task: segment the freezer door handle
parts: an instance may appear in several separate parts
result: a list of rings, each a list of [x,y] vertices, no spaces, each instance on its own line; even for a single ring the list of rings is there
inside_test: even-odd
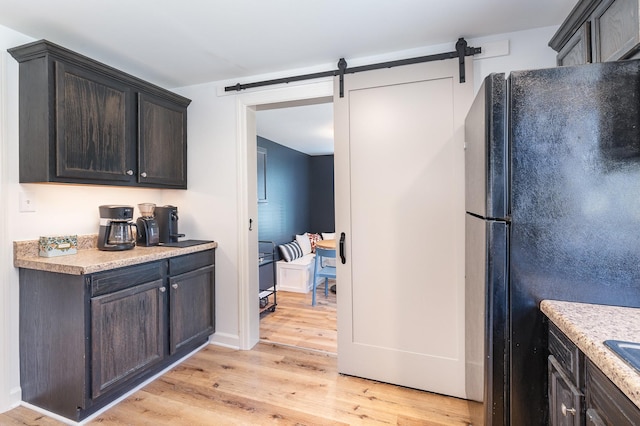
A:
[[[342,232],[340,238],[339,245],[339,249],[341,261],[342,264],[345,264],[346,262],[345,252],[344,248],[345,240],[345,234],[346,233]]]

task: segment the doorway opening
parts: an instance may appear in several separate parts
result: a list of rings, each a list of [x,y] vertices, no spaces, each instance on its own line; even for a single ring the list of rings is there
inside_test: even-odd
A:
[[[270,90],[245,93],[236,97],[237,137],[237,150],[236,157],[238,173],[237,185],[238,237],[238,262],[237,266],[238,276],[238,334],[236,340],[238,349],[249,350],[259,342],[259,304],[256,297],[259,293],[257,260],[258,256],[257,231],[252,225],[257,218],[257,185],[256,166],[257,162],[255,117],[257,106],[322,98],[331,98],[333,94],[333,81],[328,79],[308,84],[290,85]]]
[[[333,353],[337,353],[337,330],[335,280],[330,278],[328,297],[324,293],[324,280],[318,279],[316,306],[311,306],[312,295],[313,255],[315,238],[330,238],[335,232],[335,211],[333,157],[333,118],[332,97],[325,97],[260,105],[256,106],[257,198],[257,232],[259,258],[260,322],[259,337],[262,341]],[[310,244],[302,244],[306,266],[283,263],[277,246],[295,241],[305,242],[308,236]],[[268,261],[273,251],[273,262]]]

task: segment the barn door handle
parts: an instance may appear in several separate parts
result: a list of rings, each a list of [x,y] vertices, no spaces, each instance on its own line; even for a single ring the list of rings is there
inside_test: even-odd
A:
[[[342,232],[340,238],[339,245],[339,249],[340,253],[341,263],[344,264],[346,263],[345,251],[344,250],[345,238],[345,234],[346,233]]]

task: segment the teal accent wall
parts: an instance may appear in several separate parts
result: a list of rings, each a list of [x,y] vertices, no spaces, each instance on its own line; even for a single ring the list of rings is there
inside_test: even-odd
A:
[[[306,232],[333,232],[335,220],[334,207],[333,155],[323,156],[311,156],[280,145],[273,141],[257,136],[257,146],[266,149],[266,202],[258,202],[258,239],[270,241],[280,244],[292,241],[294,235]]]

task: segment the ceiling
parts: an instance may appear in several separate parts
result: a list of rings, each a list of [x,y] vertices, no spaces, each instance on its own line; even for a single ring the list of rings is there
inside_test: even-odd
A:
[[[243,77],[327,64],[334,66],[339,58],[358,58],[438,44],[454,42],[459,37],[471,38],[560,24],[578,0],[267,0],[0,0],[0,24],[37,39],[43,38],[98,60],[164,87],[174,88],[214,81],[238,79],[240,83]],[[324,113],[331,107],[324,105]]]
[[[258,110],[256,116],[256,129],[258,135],[277,143],[312,156],[333,154],[334,147],[333,130],[333,105],[330,101],[307,105],[280,105],[276,108]]]

